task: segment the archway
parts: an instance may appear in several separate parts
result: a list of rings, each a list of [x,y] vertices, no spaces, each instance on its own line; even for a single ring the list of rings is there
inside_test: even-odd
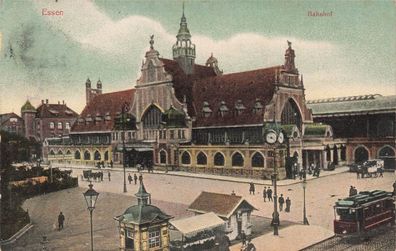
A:
[[[181,160],[182,164],[187,165],[191,164],[191,158],[190,154],[186,151],[184,151],[181,157]]]
[[[381,148],[377,157],[383,160],[384,160],[384,168],[387,169],[394,169],[396,168],[395,161],[396,163],[395,153],[394,149],[393,149],[389,146],[385,146]]]
[[[94,160],[99,160],[97,161],[101,160],[101,155],[99,151],[97,149],[94,153]]]
[[[160,160],[160,164],[166,164],[167,162],[167,155],[165,150],[161,150],[159,154]]]
[[[297,126],[300,131],[301,129],[302,121],[300,111],[295,101],[291,98],[289,98],[289,99],[285,104],[282,111],[281,116],[281,124],[286,125],[290,125],[292,124]]]
[[[206,155],[202,152],[198,152],[200,153],[197,156],[197,164],[200,165],[206,165],[207,163],[207,159]]]
[[[262,154],[258,152],[257,152],[252,156],[251,163],[252,167],[258,167],[263,168],[264,166],[264,158]]]
[[[244,159],[242,155],[238,152],[237,152],[233,154],[232,159],[232,166],[241,167],[245,166],[244,165]]]
[[[369,156],[369,154],[366,148],[362,146],[361,146],[357,148],[356,148],[354,153],[354,157],[355,163],[362,163],[368,160]]]
[[[90,160],[91,156],[90,158],[90,153],[87,149],[84,153],[84,160]]]
[[[62,150],[58,150],[57,154],[59,155],[63,155],[63,154]]]
[[[104,155],[104,160],[107,161],[109,160],[109,153],[107,150]]]
[[[214,165],[217,166],[224,166],[225,162],[224,155],[222,153],[218,152],[214,155]]]
[[[81,156],[80,151],[76,151],[74,155],[74,158],[77,159],[81,159]]]

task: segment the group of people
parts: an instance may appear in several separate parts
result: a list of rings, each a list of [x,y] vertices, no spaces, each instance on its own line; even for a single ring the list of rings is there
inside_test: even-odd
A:
[[[241,234],[240,232],[240,237],[242,241],[242,244],[241,251],[256,251],[256,249],[253,243],[252,243],[250,238],[247,238],[247,237],[244,231],[242,230]]]
[[[305,179],[307,174],[318,177],[320,176],[320,166],[314,163],[310,163],[312,164],[307,167],[309,168],[300,168],[302,169],[298,170],[298,164],[296,163],[294,163],[293,168],[293,179],[296,179],[297,176],[297,174],[300,180]]]
[[[100,161],[96,163],[96,167],[100,169],[101,168],[109,167],[112,168],[113,166],[113,161],[111,160],[110,162],[105,164],[105,163],[104,161]]]
[[[136,174],[135,172],[133,176],[133,178],[129,172],[128,174],[128,178],[129,184],[131,184],[133,180],[135,185],[137,184],[137,180],[139,180],[140,185],[143,181],[143,177],[141,173],[139,174],[139,178]]]
[[[285,203],[285,212],[290,212],[291,202],[290,198],[288,196],[285,201],[285,199],[283,196],[283,194],[280,194],[282,195],[278,198],[279,208],[280,211],[283,211],[284,205]],[[273,192],[270,186],[267,187],[266,185],[263,190],[263,198],[264,202],[266,202],[268,198],[268,201],[273,201]],[[249,187],[249,194],[255,194],[255,186],[253,182],[250,182]],[[234,190],[233,193],[231,194],[234,194]]]

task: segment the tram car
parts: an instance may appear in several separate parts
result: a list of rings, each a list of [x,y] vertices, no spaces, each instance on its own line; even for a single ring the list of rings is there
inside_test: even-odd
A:
[[[391,192],[389,192],[378,190],[372,191],[363,191],[356,195],[343,199],[338,200],[335,204],[334,209],[334,232],[338,235],[360,235],[383,225],[389,224],[394,225],[395,223],[395,208],[394,199]]]

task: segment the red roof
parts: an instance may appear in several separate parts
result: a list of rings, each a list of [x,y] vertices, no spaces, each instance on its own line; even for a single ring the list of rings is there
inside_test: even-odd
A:
[[[283,66],[278,66],[243,72],[220,75],[216,75],[212,68],[196,64],[192,75],[185,75],[183,71],[175,60],[161,59],[164,63],[166,71],[172,75],[175,92],[178,99],[182,101],[185,95],[187,100],[189,115],[197,117],[193,125],[195,127],[238,125],[246,125],[259,124],[263,123],[263,113],[254,113],[253,108],[257,98],[264,107],[269,103],[273,96],[275,87],[273,83],[275,82],[275,72],[281,70]],[[241,114],[237,115],[234,113],[235,105],[239,99],[246,109]],[[208,102],[212,113],[210,117],[203,117],[202,110],[204,102]],[[218,112],[222,101],[224,101],[229,111],[223,118]]]
[[[263,124],[263,108],[261,113],[254,113],[253,109],[257,98],[264,108],[271,100],[274,94],[275,88],[274,84],[275,80],[275,71],[281,67],[279,66],[274,67],[249,71],[216,76],[195,81],[193,88],[194,103],[194,107],[196,115],[195,127],[214,126]],[[209,117],[204,117],[202,111],[204,102],[208,102],[212,113]],[[227,114],[222,117],[219,113],[219,109],[223,100],[229,110]],[[239,99],[245,108],[238,116],[235,112],[235,105]]]
[[[78,116],[78,114],[67,106],[66,104],[41,104],[37,109],[36,117],[43,118],[73,118]]]
[[[207,192],[203,191],[192,203],[187,210],[199,213],[213,212],[217,215],[223,217],[228,217],[234,213],[234,212],[241,203],[244,202],[253,210],[255,208],[244,200],[241,196],[225,194]]]
[[[90,103],[86,105],[80,116],[84,121],[82,122],[77,121],[72,128],[72,132],[100,131],[108,131],[112,130],[114,126],[114,122],[117,114],[121,112],[123,104],[125,103],[131,104],[134,97],[135,89],[129,89],[122,91],[102,94],[95,97]],[[86,117],[91,117],[92,121],[86,122]],[[100,121],[96,121],[96,116],[99,115],[101,119]],[[110,121],[105,119],[106,115],[110,117]]]

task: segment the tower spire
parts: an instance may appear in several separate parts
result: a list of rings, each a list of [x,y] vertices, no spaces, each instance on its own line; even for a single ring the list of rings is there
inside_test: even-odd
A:
[[[190,32],[188,28],[187,21],[185,15],[184,2],[183,0],[182,11],[182,15],[179,30],[176,36],[177,40],[173,47],[173,59],[177,61],[179,65],[183,70],[185,74],[193,74],[194,67],[196,54],[195,51],[195,45],[191,41],[191,36]]]

